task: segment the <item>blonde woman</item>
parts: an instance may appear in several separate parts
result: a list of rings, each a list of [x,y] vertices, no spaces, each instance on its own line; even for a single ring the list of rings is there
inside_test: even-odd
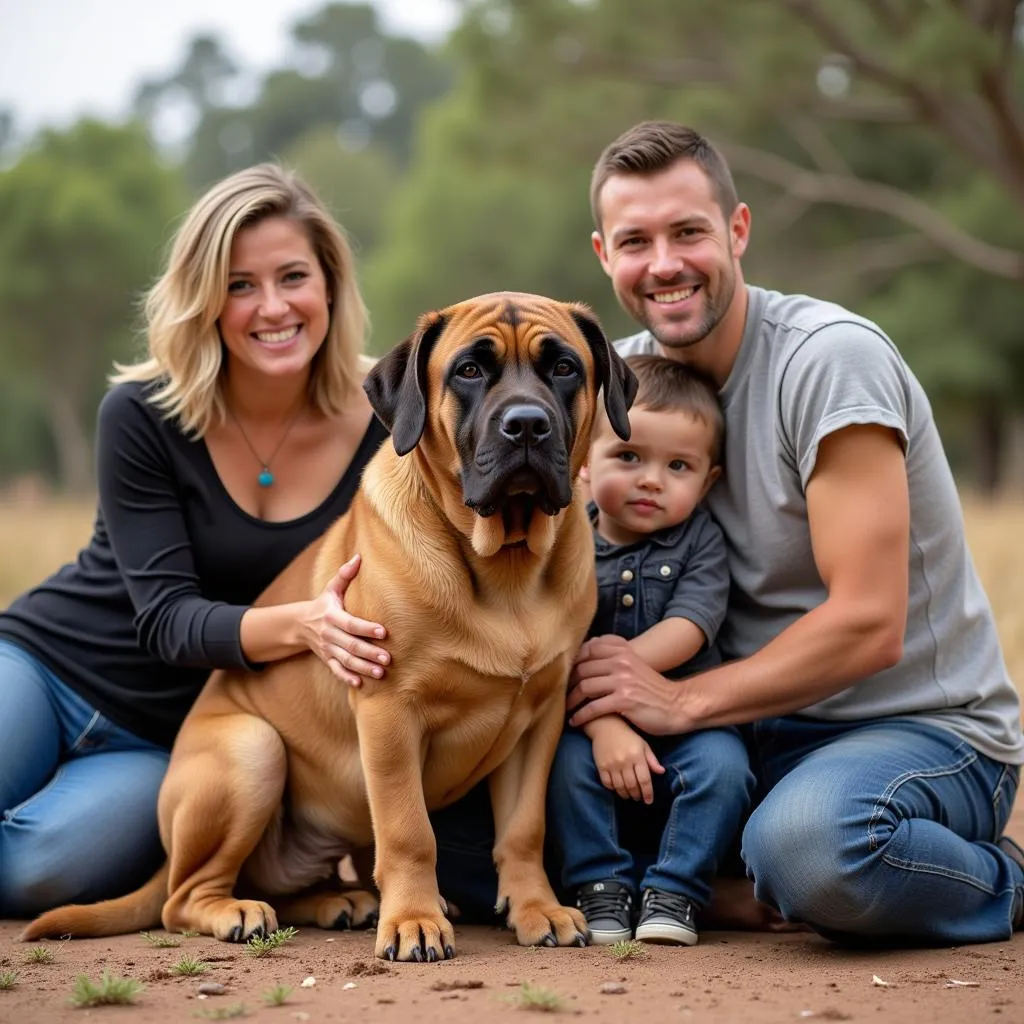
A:
[[[131,890],[148,876],[161,854],[156,822],[156,798],[176,731],[211,669],[263,663],[311,648],[343,683],[382,673],[388,655],[365,639],[384,636],[381,626],[350,617],[343,609],[344,588],[359,566],[354,558],[318,599],[259,609],[250,604],[287,563],[348,507],[363,468],[385,436],[362,391],[365,313],[347,240],[314,195],[294,176],[271,164],[237,173],[211,188],[189,212],[174,241],[166,270],[147,297],[148,358],[119,368],[99,410],[97,440],[99,502],[93,536],[77,558],[0,614],[0,917],[30,917],[56,904],[103,899]]]

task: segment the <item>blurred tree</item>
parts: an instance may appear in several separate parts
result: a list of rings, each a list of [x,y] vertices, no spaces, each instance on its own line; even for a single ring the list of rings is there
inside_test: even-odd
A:
[[[133,103],[134,115],[146,125],[155,140],[174,147],[193,132],[203,118],[222,106],[228,97],[231,84],[239,75],[239,68],[227,54],[216,37],[203,34],[192,39],[181,67],[167,77],[145,80],[137,89]]]
[[[382,30],[375,8],[367,3],[331,3],[293,27],[294,67],[276,69],[265,77],[256,100],[244,108],[215,101],[203,105],[187,158],[186,173],[192,183],[200,187],[249,163],[279,157],[314,128],[330,128],[349,150],[372,145],[386,152],[400,168],[408,162],[413,129],[419,110],[449,89],[452,71],[442,56],[415,40],[388,35]],[[167,81],[175,83],[182,79],[185,69]]]
[[[5,108],[0,108],[0,166],[3,166],[6,161],[6,154],[9,148],[11,148],[15,137],[15,117],[13,111]]]
[[[392,156],[385,148],[374,145],[354,150],[347,148],[339,139],[337,133],[327,128],[316,128],[301,137],[283,154],[283,163],[297,170],[326,204],[344,227],[359,259],[371,252],[379,242],[386,212],[398,189],[399,174]]]
[[[39,397],[56,453],[61,484],[72,490],[85,490],[93,483],[88,423],[114,356],[128,356],[136,301],[158,264],[162,246],[185,201],[178,173],[161,165],[140,126],[114,127],[87,120],[64,132],[45,131],[9,170],[0,172],[0,344],[0,359],[7,379],[17,379],[24,394]]]

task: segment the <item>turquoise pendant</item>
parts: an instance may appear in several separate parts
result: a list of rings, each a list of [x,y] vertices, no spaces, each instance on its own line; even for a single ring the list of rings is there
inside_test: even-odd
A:
[[[266,488],[272,485],[274,481],[274,477],[269,468],[264,467],[261,471],[258,477],[258,483],[260,487]]]

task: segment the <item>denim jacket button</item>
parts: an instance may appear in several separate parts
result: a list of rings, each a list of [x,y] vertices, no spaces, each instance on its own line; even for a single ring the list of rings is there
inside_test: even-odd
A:
[[[622,605],[626,607],[631,607],[634,603],[634,598],[632,595],[627,593],[622,598]]]
[[[667,577],[671,575],[671,568],[668,564],[664,564],[660,567],[659,572],[662,577]]]
[[[634,578],[634,574],[632,570],[627,569],[622,572],[620,577],[622,581],[627,582],[631,582]]]

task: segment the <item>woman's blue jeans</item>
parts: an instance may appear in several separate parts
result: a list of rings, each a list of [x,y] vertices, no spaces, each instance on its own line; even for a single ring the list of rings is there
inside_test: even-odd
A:
[[[156,817],[157,795],[170,758],[167,751],[129,733],[96,711],[29,653],[9,642],[0,639],[0,917],[31,917],[51,907],[69,902],[90,902],[130,892],[150,876],[163,858]]]
[[[858,943],[959,944],[1009,939],[1015,908],[1024,897],[1024,871],[994,844],[1002,835],[1016,795],[1020,769],[987,758],[951,732],[903,717],[856,723],[832,723],[788,716],[744,727],[752,763],[763,793],[742,834],[742,854],[758,898],[778,908],[788,920],[806,923],[830,939]]]

